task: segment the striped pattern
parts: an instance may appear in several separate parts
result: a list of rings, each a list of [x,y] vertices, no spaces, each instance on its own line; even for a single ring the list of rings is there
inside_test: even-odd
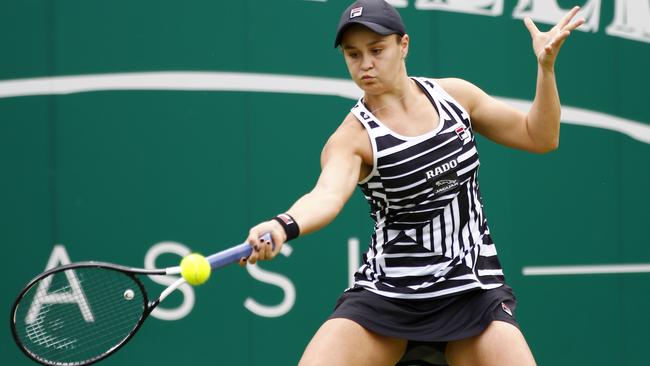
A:
[[[384,296],[413,299],[438,297],[479,288],[487,289],[501,286],[504,280],[502,271],[483,211],[483,206],[477,179],[479,159],[469,117],[465,110],[432,79],[413,78],[426,93],[440,116],[440,122],[435,130],[417,137],[401,136],[385,126],[366,108],[361,99],[351,111],[367,130],[373,147],[374,164],[372,172],[359,184],[370,206],[370,214],[375,223],[374,231],[362,265],[355,275],[355,287],[363,287]]]

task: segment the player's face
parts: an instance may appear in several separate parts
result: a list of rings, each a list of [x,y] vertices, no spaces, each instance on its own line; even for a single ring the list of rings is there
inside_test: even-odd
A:
[[[355,83],[368,94],[380,94],[391,90],[405,73],[404,58],[408,49],[408,35],[402,37],[395,35],[383,36],[373,32],[364,26],[355,25],[345,32],[342,39],[341,46],[350,75]]]

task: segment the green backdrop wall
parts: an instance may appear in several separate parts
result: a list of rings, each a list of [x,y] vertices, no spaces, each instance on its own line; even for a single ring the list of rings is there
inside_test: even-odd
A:
[[[210,253],[242,241],[250,226],[283,210],[312,187],[319,172],[319,150],[353,104],[356,90],[349,81],[340,53],[332,48],[334,30],[346,1],[21,1],[1,0],[0,5],[0,242],[3,252],[0,312],[7,316],[14,297],[24,284],[49,264],[94,259],[141,267],[173,265],[188,250]],[[411,75],[466,78],[496,96],[525,107],[533,97],[537,66],[521,16],[532,15],[542,29],[561,11],[576,3],[585,7],[586,31],[575,31],[558,57],[557,76],[564,108],[560,149],[547,155],[534,155],[504,148],[480,138],[482,188],[492,231],[509,281],[519,297],[518,318],[540,365],[647,365],[645,352],[650,324],[650,243],[648,237],[650,170],[650,111],[647,87],[650,83],[650,8],[642,1],[500,1],[396,1],[413,41],[407,65]],[[163,313],[157,314],[126,347],[104,365],[147,364],[171,365],[204,362],[226,365],[295,365],[311,336],[328,315],[339,293],[348,286],[349,271],[364,248],[372,226],[362,197],[358,192],[335,222],[322,231],[291,243],[291,252],[249,270],[232,267],[215,274],[208,284],[173,294]],[[31,365],[14,345],[7,325],[0,330],[0,364]],[[150,280],[146,285],[156,292],[164,286]]]

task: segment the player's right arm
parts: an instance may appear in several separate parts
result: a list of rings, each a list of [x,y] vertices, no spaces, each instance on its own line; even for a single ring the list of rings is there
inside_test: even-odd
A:
[[[351,113],[328,140],[321,153],[321,173],[315,185],[311,191],[298,199],[286,212],[291,215],[300,228],[300,234],[304,235],[315,231],[329,224],[340,212],[352,194],[359,180],[369,173],[372,165],[372,151],[366,131]],[[248,263],[254,263],[258,260],[271,259],[278,253],[282,245],[286,240],[286,233],[277,221],[271,220],[260,223],[252,228],[247,239],[256,249],[248,259]],[[268,245],[262,245],[258,238],[266,232],[270,232],[275,244],[274,250]]]

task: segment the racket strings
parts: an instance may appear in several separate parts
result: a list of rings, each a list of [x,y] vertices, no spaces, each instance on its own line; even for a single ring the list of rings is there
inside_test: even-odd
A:
[[[83,363],[97,358],[107,353],[122,342],[136,327],[143,314],[144,308],[144,297],[140,288],[133,278],[121,272],[107,268],[97,267],[84,267],[56,272],[36,282],[23,296],[16,310],[15,319],[15,326],[18,337],[23,346],[29,353],[50,364],[71,365]]]
[[[92,352],[87,343],[79,342],[80,337],[70,338],[59,338],[49,335],[52,331],[61,328],[61,321],[51,322],[49,331],[42,326],[43,320],[39,319],[37,323],[38,328],[30,334],[30,324],[26,328],[28,337],[36,344],[43,346],[50,350],[55,350],[65,354],[65,357],[70,360],[78,360],[87,361],[95,358],[107,352],[117,344],[132,330],[139,319],[139,316],[133,319],[125,318],[117,320],[109,325],[93,329],[87,328],[85,339],[92,340],[92,346],[96,351]],[[85,321],[80,317],[65,325],[70,332],[81,327],[85,327]],[[62,359],[60,353],[46,352],[38,354],[43,358],[47,360]],[[99,313],[106,312],[110,312],[112,308],[105,305],[93,308],[93,311]],[[89,352],[97,354],[97,356],[88,357]],[[116,337],[106,336],[107,335],[116,335]]]

